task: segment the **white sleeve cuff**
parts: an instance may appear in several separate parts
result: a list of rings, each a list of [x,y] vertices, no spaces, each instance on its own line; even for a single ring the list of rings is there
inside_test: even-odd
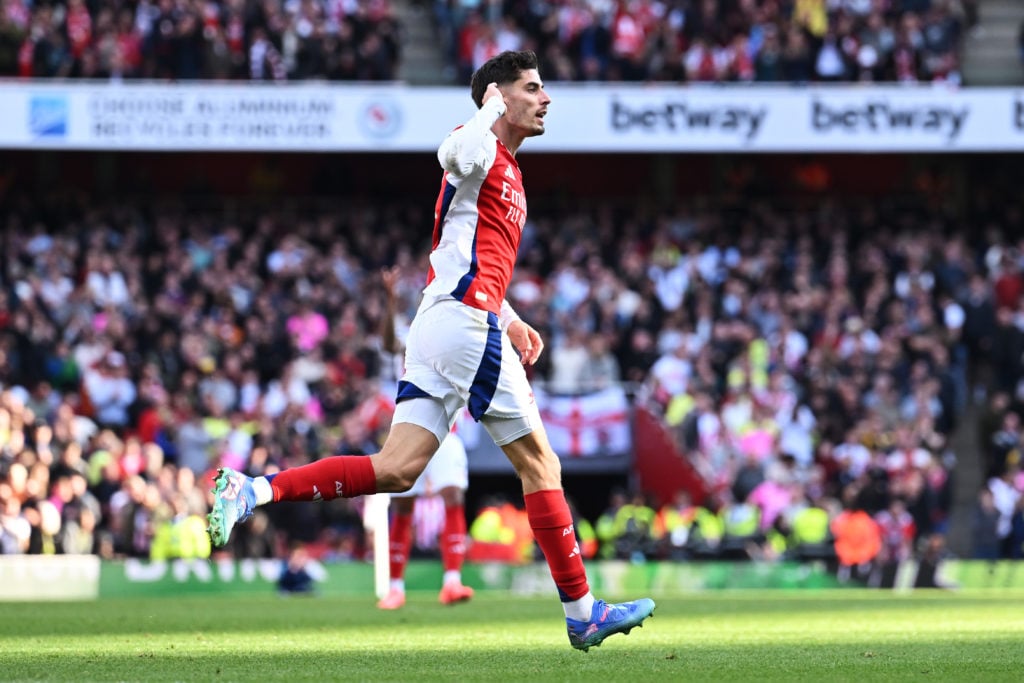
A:
[[[500,327],[503,331],[507,331],[508,328],[512,323],[521,319],[507,300],[503,300],[499,315],[499,323]]]

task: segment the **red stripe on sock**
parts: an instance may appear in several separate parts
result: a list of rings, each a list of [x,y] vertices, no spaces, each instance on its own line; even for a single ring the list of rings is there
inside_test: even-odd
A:
[[[403,579],[412,544],[412,514],[402,514],[396,513],[392,519],[390,525],[389,548],[390,579]]]
[[[466,551],[466,522],[464,505],[460,504],[445,507],[445,522],[441,542],[441,554],[443,565],[445,571],[460,571],[464,562]]]
[[[331,456],[312,463],[280,472],[270,481],[275,501],[297,501],[330,500],[340,497],[352,498],[357,496],[376,493],[376,477],[371,459],[366,456]]]
[[[545,490],[525,495],[524,499],[527,515],[536,540],[546,559],[552,576],[563,601],[576,600],[586,595],[589,591],[586,573],[573,528],[571,515],[562,490]]]

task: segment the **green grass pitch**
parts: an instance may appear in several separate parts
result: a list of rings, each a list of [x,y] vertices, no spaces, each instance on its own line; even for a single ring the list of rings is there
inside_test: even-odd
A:
[[[811,592],[720,592],[660,600],[654,617],[627,636],[617,635],[585,654],[569,647],[557,600],[485,594],[465,605],[441,607],[433,594],[412,593],[406,608],[395,613],[376,610],[373,599],[246,597],[129,599],[82,603],[13,603],[0,605],[0,681],[88,681],[516,681],[1024,681],[1024,594],[1001,592],[918,592],[910,594],[850,590]]]

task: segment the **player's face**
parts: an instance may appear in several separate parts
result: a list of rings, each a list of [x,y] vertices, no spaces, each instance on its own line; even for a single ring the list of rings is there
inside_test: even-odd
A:
[[[524,137],[540,135],[544,133],[544,117],[551,99],[544,90],[543,84],[536,69],[530,69],[522,72],[519,78],[513,83],[502,88],[507,109],[504,117],[508,124],[521,131]]]

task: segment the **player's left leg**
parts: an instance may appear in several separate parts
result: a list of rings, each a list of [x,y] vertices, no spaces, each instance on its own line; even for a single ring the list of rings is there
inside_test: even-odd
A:
[[[507,335],[501,335],[500,370],[485,403],[475,414],[496,444],[503,450],[521,479],[527,516],[536,541],[544,555],[557,588],[565,612],[570,644],[584,651],[615,633],[627,633],[653,613],[654,603],[648,599],[611,606],[592,596],[577,540],[571,513],[562,488],[560,462],[550,445],[524,369]]]
[[[594,597],[590,590],[571,515],[560,481],[560,464],[548,442],[542,425],[528,434],[502,446],[523,482],[524,498],[528,518],[536,540],[544,554],[559,593],[565,613],[569,640],[573,647],[585,651],[602,643],[605,638],[616,633],[627,634],[653,613],[656,604],[648,598],[619,604],[611,604]]]

